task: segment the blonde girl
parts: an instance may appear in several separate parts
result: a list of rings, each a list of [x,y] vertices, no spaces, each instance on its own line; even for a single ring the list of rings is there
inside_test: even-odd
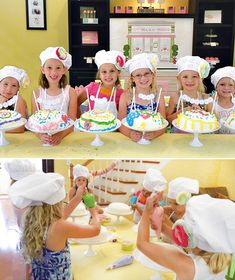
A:
[[[186,212],[183,220],[178,220],[173,227],[173,239],[178,246],[186,249],[187,253],[173,245],[166,246],[160,242],[153,244],[150,240],[149,228],[151,224],[151,219],[154,209],[158,203],[158,195],[151,197],[147,200],[147,204],[142,216],[139,227],[137,239],[137,246],[140,251],[149,258],[165,269],[175,272],[176,276],[178,280],[200,280],[204,279],[211,280],[224,280],[227,270],[232,258],[231,255],[235,248],[235,242],[233,237],[234,229],[229,226],[231,217],[230,213],[235,213],[235,204],[228,200],[214,199],[207,195],[201,195],[192,197],[188,202],[186,206]]]
[[[120,100],[118,118],[120,120],[124,119],[131,110],[149,110],[153,112],[158,111],[164,118],[166,117],[165,110],[165,105],[163,96],[159,95],[156,82],[156,67],[158,60],[157,55],[153,54],[142,53],[135,55],[126,63],[126,67],[130,75],[131,75],[129,81],[127,90],[125,91]],[[132,139],[134,142],[138,142],[142,137],[142,132],[136,131],[128,128],[122,125],[119,130],[123,134]],[[153,139],[159,136],[165,132],[165,129],[161,129],[163,130],[152,132],[148,132],[144,133],[144,139],[149,140]]]
[[[40,56],[41,64],[41,74],[39,80],[40,87],[33,91],[32,100],[32,114],[41,109],[52,110],[54,109],[65,112],[72,120],[76,120],[77,110],[77,98],[73,88],[68,85],[66,74],[72,63],[72,59],[70,54],[62,47],[50,47],[41,52]],[[57,133],[53,135],[49,135],[45,133],[36,134],[41,140],[43,144],[57,145],[61,142],[64,137],[73,131],[72,127],[68,129]]]
[[[95,58],[95,62],[98,68],[98,71],[96,77],[96,81],[90,83],[84,87],[82,85],[75,88],[76,93],[78,97],[78,119],[81,114],[81,109],[80,107],[83,102],[88,99],[89,103],[88,109],[90,110],[97,109],[106,110],[108,105],[108,109],[117,117],[117,111],[119,107],[119,103],[120,97],[123,92],[120,81],[119,77],[121,69],[124,67],[125,61],[125,57],[121,52],[113,50],[109,51],[101,50],[96,53]]]
[[[210,69],[209,63],[205,60],[197,56],[184,56],[178,60],[176,64],[178,70],[178,74],[177,78],[179,86],[179,91],[175,94],[170,97],[169,105],[167,112],[167,119],[171,124],[174,119],[176,119],[178,114],[182,112],[182,110],[188,110],[199,109],[208,110],[207,107],[209,103],[212,103],[213,99],[205,93],[205,88],[203,84],[203,79],[207,77],[209,73]]]
[[[219,129],[218,133],[223,134],[234,134],[235,132],[235,131],[228,128],[223,125],[223,121],[224,121],[229,117],[231,113],[235,112],[235,67],[234,67],[229,66],[218,69],[211,77],[211,81],[215,88],[216,92],[214,108],[214,112],[216,115],[221,124],[221,128]]]
[[[10,198],[14,205],[19,208],[23,208],[27,207],[27,211],[25,215],[24,226],[22,237],[22,246],[23,254],[26,260],[32,267],[32,275],[34,280],[49,279],[72,279],[70,251],[69,247],[68,238],[88,238],[98,235],[100,231],[100,225],[98,221],[96,210],[90,207],[91,220],[90,224],[83,226],[69,222],[66,220],[77,205],[81,201],[81,197],[84,190],[78,191],[72,200],[68,204],[65,200],[66,195],[64,185],[65,181],[64,177],[56,173],[36,173],[28,176],[14,183],[9,193]]]

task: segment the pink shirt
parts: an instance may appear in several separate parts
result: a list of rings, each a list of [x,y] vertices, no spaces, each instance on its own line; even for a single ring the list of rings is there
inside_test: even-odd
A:
[[[89,98],[91,96],[92,96],[96,97],[96,93],[97,93],[99,87],[99,83],[93,82],[91,82],[91,83],[84,87],[88,89]],[[122,88],[116,88],[116,96],[115,100],[117,108],[118,108],[119,104],[120,97],[124,91]],[[102,89],[101,89],[97,97],[100,98],[106,97],[109,101],[109,96],[108,96],[103,93],[102,94]],[[91,109],[95,108],[94,107],[94,100],[89,99],[91,100],[90,101]]]

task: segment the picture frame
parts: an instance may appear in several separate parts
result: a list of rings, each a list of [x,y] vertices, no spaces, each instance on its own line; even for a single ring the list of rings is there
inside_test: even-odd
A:
[[[99,44],[98,37],[98,32],[96,31],[82,31],[81,38],[82,36],[82,45],[97,45]]]
[[[222,10],[205,10],[204,13],[204,23],[207,24],[216,23],[221,24],[222,22]]]
[[[46,14],[46,0],[26,0],[26,25],[28,30],[45,30],[47,29]]]

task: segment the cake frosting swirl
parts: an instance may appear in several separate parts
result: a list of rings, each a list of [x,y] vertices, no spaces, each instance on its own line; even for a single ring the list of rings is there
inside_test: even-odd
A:
[[[0,110],[0,128],[10,128],[11,126],[15,126],[15,124],[21,120],[21,114],[15,111],[7,110]]]
[[[215,115],[215,114],[199,109],[198,110],[194,110],[182,112],[183,113],[178,114],[176,122],[178,128],[182,130],[185,130],[189,132],[208,132],[213,131],[219,128],[218,120],[217,119]]]
[[[28,125],[30,129],[41,132],[46,131],[57,131],[66,128],[68,124],[68,118],[67,114],[61,111],[55,110],[39,110],[29,117],[28,121]]]
[[[112,112],[99,109],[93,109],[82,114],[79,121],[79,127],[88,131],[109,131],[113,129],[117,126],[117,119],[113,114]]]

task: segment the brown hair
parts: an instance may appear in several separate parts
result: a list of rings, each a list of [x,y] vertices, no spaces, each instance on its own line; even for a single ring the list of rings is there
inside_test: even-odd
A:
[[[47,89],[49,88],[49,83],[45,75],[46,74],[41,73],[39,79],[39,84],[42,88]],[[65,88],[68,83],[68,80],[66,75],[64,73],[59,82],[59,88]]]

